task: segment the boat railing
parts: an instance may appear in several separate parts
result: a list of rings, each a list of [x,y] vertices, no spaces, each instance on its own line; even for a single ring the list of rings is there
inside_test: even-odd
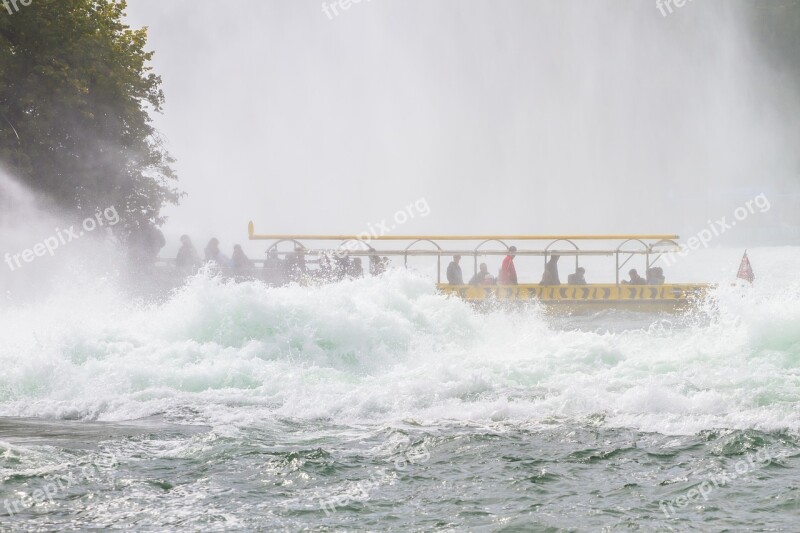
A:
[[[478,272],[478,258],[484,256],[503,256],[508,254],[511,241],[549,241],[543,249],[519,248],[514,251],[515,256],[542,256],[545,263],[554,255],[574,257],[576,271],[582,257],[614,256],[616,266],[616,284],[620,285],[620,272],[634,256],[644,256],[647,270],[666,253],[672,253],[682,250],[677,242],[678,236],[673,234],[609,235],[393,235],[369,235],[365,233],[359,235],[271,234],[256,234],[253,222],[248,225],[249,240],[272,240],[267,251],[276,251],[278,255],[299,254],[306,256],[319,256],[323,254],[342,254],[355,257],[403,257],[404,266],[408,266],[408,257],[437,257],[437,283],[441,282],[441,256],[452,256],[473,257],[474,271]],[[377,250],[371,245],[377,241],[406,241],[410,243],[401,249]],[[443,241],[475,241],[479,243],[473,248],[446,249],[439,245]],[[620,243],[614,248],[596,248],[582,249],[577,243],[585,241],[604,242],[615,241]],[[338,248],[322,247],[307,247],[304,242],[330,241],[339,241]],[[284,243],[293,243],[293,250],[280,251],[278,246]],[[497,243],[500,249],[485,249],[486,244]],[[424,243],[432,245],[434,249],[415,248]],[[556,249],[557,245],[566,243],[572,248]],[[360,249],[350,244],[355,242]]]

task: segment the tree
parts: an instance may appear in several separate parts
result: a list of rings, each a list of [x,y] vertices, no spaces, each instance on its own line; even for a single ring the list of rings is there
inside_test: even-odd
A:
[[[17,1],[17,11],[10,14],[0,5],[0,161],[26,184],[50,197],[63,208],[87,216],[98,210],[113,206],[119,211],[126,234],[163,223],[162,208],[167,203],[177,204],[181,195],[174,186],[176,176],[171,166],[173,162],[152,124],[149,112],[160,112],[164,99],[160,80],[148,65],[154,53],[145,51],[147,28],[134,30],[122,22],[127,2],[108,0],[35,0],[25,7]]]

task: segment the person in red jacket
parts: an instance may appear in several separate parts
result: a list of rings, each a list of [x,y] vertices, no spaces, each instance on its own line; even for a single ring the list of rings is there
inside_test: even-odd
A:
[[[515,256],[516,249],[515,245],[508,248],[509,254],[504,259],[498,277],[498,284],[503,285],[517,285],[517,276],[513,260]]]

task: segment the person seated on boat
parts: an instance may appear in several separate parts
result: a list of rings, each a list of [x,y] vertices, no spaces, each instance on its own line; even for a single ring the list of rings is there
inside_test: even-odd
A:
[[[204,250],[204,258],[206,262],[215,261],[217,260],[220,253],[219,246],[219,241],[215,238],[211,238]]]
[[[182,271],[189,272],[194,270],[200,263],[199,255],[190,238],[187,234],[180,237],[181,246],[178,251],[175,261],[177,268]]]
[[[127,243],[128,244],[127,251],[129,260],[129,264],[134,270],[132,272],[138,275],[147,274],[152,274],[160,251],[166,244],[163,232],[154,225],[148,222],[139,224],[132,228]]]
[[[584,275],[586,270],[582,267],[578,267],[575,273],[568,275],[568,279],[567,284],[572,285],[587,285]]]
[[[665,279],[662,267],[652,267],[646,270],[646,281],[648,285],[661,285],[665,283]]]
[[[237,270],[247,270],[252,268],[252,262],[246,255],[243,251],[242,246],[238,244],[234,246],[233,253],[231,259],[232,267]]]
[[[515,266],[513,261],[515,257],[517,249],[514,245],[508,248],[508,255],[504,258],[499,273],[498,280],[498,284],[503,285],[516,285],[518,284]]]
[[[332,279],[333,275],[333,269],[330,260],[328,256],[325,252],[321,252],[319,256],[318,262],[319,266],[316,272],[316,276],[320,279],[324,281],[328,281]]]
[[[665,276],[661,267],[655,267],[654,272],[654,278],[655,284],[664,284],[665,282]]]
[[[459,264],[461,257],[460,255],[454,255],[452,260],[448,266],[446,275],[449,284],[454,285],[464,285],[463,276],[461,268]]]
[[[639,275],[636,269],[632,269],[629,271],[630,281],[624,279],[621,284],[638,285],[646,285],[647,281]]]
[[[380,257],[376,255],[369,255],[369,267],[370,275],[375,276],[379,275],[383,272],[382,267],[382,262]]]
[[[286,265],[290,280],[291,279],[297,281],[304,277],[307,272],[307,268],[305,256],[305,249],[300,245],[296,245],[293,253],[287,255]]]
[[[281,268],[283,261],[279,258],[278,251],[272,247],[267,253],[267,257],[264,263],[264,269],[274,269],[276,270]]]
[[[370,274],[374,276],[378,276],[382,274],[387,270],[389,263],[389,257],[380,257],[376,255],[372,255],[370,258]]]
[[[222,267],[231,267],[231,260],[219,250],[219,240],[216,238],[212,238],[207,245],[204,251],[205,259],[206,262],[213,262]]]
[[[552,255],[545,265],[545,270],[539,285],[547,286],[560,285],[561,283],[559,277],[557,265],[560,255]]]
[[[333,278],[337,280],[343,280],[350,271],[351,267],[350,265],[351,261],[348,255],[344,252],[340,252],[334,253]]]
[[[268,284],[275,285],[284,285],[287,281],[287,271],[284,260],[280,259],[277,249],[273,248],[268,250],[266,259],[263,266],[264,270],[264,279]]]
[[[362,264],[362,260],[360,257],[356,257],[351,261],[349,270],[348,275],[353,278],[359,278],[363,277],[364,273]]]
[[[486,263],[481,263],[479,266],[479,271],[470,279],[469,284],[472,285],[491,285],[496,283],[496,279],[489,273],[488,268]]]

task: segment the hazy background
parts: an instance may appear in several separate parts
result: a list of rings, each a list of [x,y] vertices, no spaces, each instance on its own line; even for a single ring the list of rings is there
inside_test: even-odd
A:
[[[770,199],[772,210],[751,217],[725,238],[744,245],[800,242],[800,149],[798,94],[788,80],[764,61],[747,25],[748,6],[739,2],[691,1],[664,17],[652,1],[364,0],[330,20],[317,0],[242,0],[226,3],[192,0],[130,0],[129,24],[149,27],[155,72],[162,76],[167,103],[156,124],[167,140],[187,196],[179,207],[168,209],[166,255],[175,251],[179,234],[190,233],[201,247],[214,234],[226,252],[239,241],[253,257],[261,257],[264,243],[246,244],[246,223],[252,218],[260,232],[360,232],[424,196],[431,215],[408,222],[397,233],[681,232],[686,237],[762,192]]]

